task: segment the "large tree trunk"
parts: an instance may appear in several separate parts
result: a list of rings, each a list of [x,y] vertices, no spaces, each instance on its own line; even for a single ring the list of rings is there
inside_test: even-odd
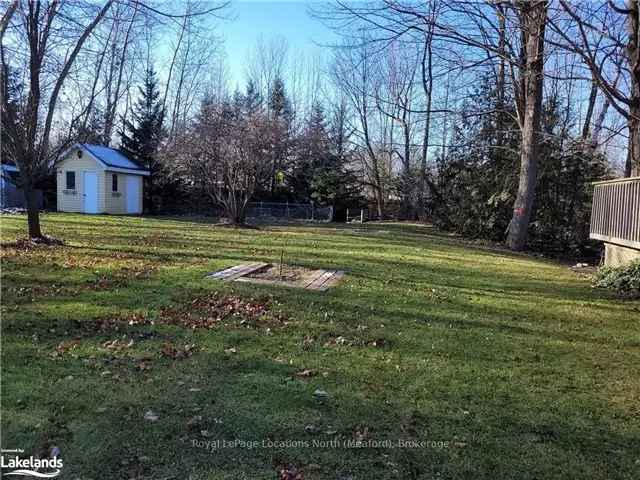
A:
[[[628,115],[629,137],[629,149],[625,169],[625,176],[628,177],[633,175],[640,174],[640,60],[640,9],[637,1],[627,1],[628,13],[628,21],[629,41],[627,49],[627,53],[631,70],[630,80],[629,117]]]
[[[400,218],[403,220],[413,220],[413,215],[411,201],[411,197],[413,182],[411,171],[410,159],[411,153],[410,149],[411,147],[410,143],[411,139],[410,134],[410,128],[406,120],[403,124],[404,152],[402,161],[403,165],[403,170],[401,176],[401,207]]]
[[[382,191],[379,187],[375,187],[376,210],[377,209],[378,220],[383,220],[385,215],[384,208],[384,196]]]
[[[225,212],[227,219],[230,224],[238,226],[246,224],[246,207],[247,203],[242,200],[236,198],[230,195],[228,201],[224,204]]]
[[[521,121],[522,134],[521,163],[519,177],[519,185],[508,233],[507,244],[512,250],[522,250],[527,246],[528,228],[535,196],[538,169],[539,137],[543,91],[544,47],[544,34],[547,10],[546,0],[535,3],[523,3],[521,7],[521,25],[524,35],[525,42],[524,49],[525,57],[523,90],[524,100],[523,117]]]
[[[627,177],[635,176],[640,174],[640,106],[634,104],[630,106],[630,114],[628,120],[629,137],[628,144],[628,152],[625,163],[624,176]]]
[[[24,184],[23,189],[25,197],[27,209],[28,229],[29,238],[34,239],[42,239],[43,237],[41,230],[40,223],[38,199],[37,191],[30,185]]]

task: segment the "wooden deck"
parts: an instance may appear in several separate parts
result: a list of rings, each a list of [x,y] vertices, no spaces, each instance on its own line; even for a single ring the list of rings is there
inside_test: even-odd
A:
[[[256,263],[243,264],[228,268],[224,270],[212,273],[206,276],[207,278],[218,279],[225,281],[232,281],[243,276],[247,275],[268,265],[267,263],[259,262],[254,262]]]
[[[243,264],[232,267],[207,275],[207,278],[216,279],[224,281],[239,281],[250,282],[268,285],[278,285],[290,287],[293,286],[276,281],[247,277],[252,273],[270,265],[268,263],[256,262],[255,263]],[[317,275],[307,281],[307,283],[299,287],[307,290],[326,291],[331,287],[336,285],[340,280],[344,276],[345,272],[340,270],[318,270]]]
[[[640,177],[634,177],[594,183],[594,190],[590,231],[590,238],[635,249],[640,249]]]

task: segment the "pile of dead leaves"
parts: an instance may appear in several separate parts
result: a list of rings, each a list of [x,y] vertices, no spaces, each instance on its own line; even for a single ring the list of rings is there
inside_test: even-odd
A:
[[[19,251],[28,251],[40,247],[55,247],[64,245],[63,241],[52,237],[43,236],[39,238],[20,238],[13,242],[8,242],[0,244],[3,249],[13,249]]]
[[[87,332],[93,334],[98,333],[120,331],[126,330],[128,326],[141,325],[154,325],[153,321],[148,319],[145,314],[137,313],[133,313],[126,315],[109,316],[101,317],[91,322],[80,322],[81,328]]]
[[[265,319],[281,321],[280,315],[272,311],[269,301],[263,301],[255,299],[246,300],[238,296],[222,296],[215,293],[199,297],[184,305],[162,309],[159,316],[159,322],[182,326],[193,329],[202,328],[210,329],[222,322],[228,322],[238,319],[240,324],[248,326],[255,325]]]
[[[35,298],[40,297],[58,297],[67,294],[71,290],[72,293],[77,293],[77,291],[53,284],[49,286],[41,285],[14,287],[5,287],[3,294],[8,296],[21,298],[29,296],[31,301],[35,301]]]

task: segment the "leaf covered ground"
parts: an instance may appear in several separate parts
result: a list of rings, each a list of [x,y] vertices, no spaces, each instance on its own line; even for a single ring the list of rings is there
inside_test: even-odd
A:
[[[250,230],[219,228],[202,219],[138,218],[49,214],[42,216],[45,232],[66,242],[64,246],[34,246],[17,240],[25,234],[25,217],[2,215],[2,448],[21,448],[36,456],[58,446],[65,463],[61,479],[447,479],[638,478],[640,470],[640,304],[591,287],[588,278],[558,263],[469,244],[425,227],[399,224],[266,226]],[[342,283],[324,293],[245,283],[224,283],[204,278],[207,273],[244,262],[278,260],[285,244],[285,262],[306,267],[347,270]]]

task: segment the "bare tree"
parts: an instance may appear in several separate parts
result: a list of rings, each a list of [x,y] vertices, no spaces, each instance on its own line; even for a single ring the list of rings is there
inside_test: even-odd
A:
[[[543,90],[545,30],[548,5],[544,0],[530,1],[498,2],[505,6],[500,10],[502,19],[496,22],[493,5],[461,1],[452,1],[436,16],[430,15],[430,9],[421,2],[386,0],[380,5],[361,3],[354,4],[338,0],[333,10],[324,17],[343,25],[356,21],[366,24],[377,36],[377,44],[387,45],[395,39],[406,36],[413,37],[417,31],[422,35],[432,35],[451,49],[451,55],[455,55],[455,49],[463,48],[462,56],[468,58],[465,68],[477,67],[492,62],[494,58],[503,58],[514,88],[518,121],[522,134],[522,144],[519,188],[513,207],[513,216],[509,228],[507,242],[510,248],[517,250],[525,249],[529,219],[534,199],[537,171],[537,148]],[[504,32],[512,32],[508,37]]]
[[[132,64],[133,57],[127,57],[127,52],[135,34],[134,28],[140,11],[138,4],[135,2],[129,18],[114,17],[114,22],[118,22],[118,32],[123,31],[119,23],[124,23],[124,34],[118,34],[111,44],[111,52],[108,71],[105,80],[105,104],[104,108],[103,143],[108,146],[111,143],[114,129],[118,105],[123,95],[123,81],[127,68],[127,63]],[[129,70],[133,71],[132,65],[129,65]]]
[[[401,142],[390,142],[390,151],[399,158],[401,167],[398,190],[401,201],[400,217],[407,220],[411,215],[412,195],[415,189],[412,172],[414,165],[413,138],[416,126],[412,113],[416,96],[415,88],[418,65],[415,48],[398,41],[390,48],[385,50],[382,61],[378,63],[377,73],[380,77],[374,91],[376,107],[384,116],[390,120],[390,126],[394,131],[398,128]]]
[[[27,202],[29,238],[40,240],[44,239],[40,228],[39,213],[35,188],[37,182],[45,175],[60,152],[60,147],[50,149],[50,137],[59,94],[75,61],[88,38],[112,6],[114,0],[109,0],[100,8],[90,4],[76,11],[66,11],[64,3],[54,0],[50,2],[26,2],[18,7],[18,21],[11,23],[16,35],[26,39],[26,48],[22,48],[14,40],[9,47],[4,42],[0,45],[2,62],[3,81],[5,81],[12,65],[18,65],[20,61],[17,57],[24,54],[28,68],[28,93],[25,103],[17,106],[9,103],[9,99],[3,96],[2,103],[2,126],[9,140],[7,148],[20,171],[20,182]],[[94,16],[78,29],[59,28],[68,16],[77,16],[81,22],[81,10],[94,11]],[[61,63],[51,61],[53,50],[65,49],[69,52]],[[45,84],[53,84],[47,98]],[[11,51],[11,58],[7,58],[6,51]],[[2,92],[7,87],[2,84]]]
[[[372,61],[372,50],[365,41],[354,44],[346,44],[341,48],[334,50],[335,57],[332,69],[333,81],[348,101],[354,114],[354,135],[361,147],[355,152],[362,166],[363,173],[362,178],[365,187],[372,191],[378,217],[383,219],[385,215],[385,181],[383,173],[384,165],[383,157],[385,152],[382,139],[387,136],[384,132],[374,127],[374,114],[377,110],[371,92],[376,90]]]
[[[625,7],[618,6],[612,1],[606,4],[570,3],[565,0],[560,0],[561,10],[565,15],[550,19],[550,24],[559,38],[556,45],[580,56],[592,74],[593,81],[605,96],[608,103],[621,115],[626,119],[629,133],[628,153],[624,176],[640,171],[640,8],[636,0],[628,0]],[[618,81],[622,75],[624,81]]]
[[[506,244],[513,250],[521,250],[526,247],[529,223],[535,195],[539,159],[538,157],[544,74],[544,39],[547,14],[547,1],[519,2],[519,17],[522,40],[522,57],[519,64],[519,83],[516,91],[518,119],[522,134],[522,142],[520,160],[519,184]]]
[[[285,71],[287,67],[288,59],[289,46],[286,39],[281,36],[275,36],[268,39],[261,35],[248,53],[247,64],[247,77],[259,90],[262,99],[267,100],[271,94],[271,89],[276,79],[283,79],[285,76]]]
[[[268,162],[264,161],[267,153],[266,131],[269,127],[264,113],[260,111],[251,113],[236,109],[233,105],[223,104],[203,104],[196,127],[182,138],[181,150],[183,151],[181,162],[184,166],[188,175],[198,180],[213,203],[222,207],[229,222],[235,225],[245,224],[247,205],[257,186],[268,173]]]

